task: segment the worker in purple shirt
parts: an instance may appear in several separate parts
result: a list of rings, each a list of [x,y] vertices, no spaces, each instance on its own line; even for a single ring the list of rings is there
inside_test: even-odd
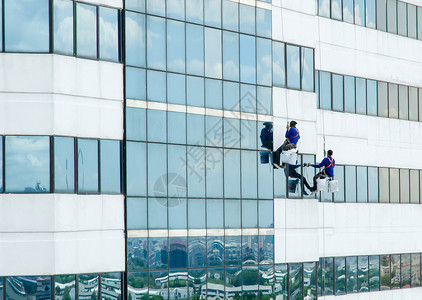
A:
[[[322,160],[320,164],[312,164],[308,163],[308,166],[311,166],[315,168],[319,168],[324,167],[324,169],[313,177],[313,186],[311,190],[313,193],[317,192],[317,184],[316,180],[319,178],[324,179],[327,177],[333,178],[334,177],[334,173],[335,161],[333,157],[332,159],[333,151],[328,149],[327,153],[327,157],[326,157]]]
[[[297,122],[293,120],[286,127],[285,140],[281,146],[276,150],[274,157],[274,167],[276,168],[280,168],[280,156],[282,151],[287,151],[296,148],[298,142],[300,138],[299,130],[296,128]]]

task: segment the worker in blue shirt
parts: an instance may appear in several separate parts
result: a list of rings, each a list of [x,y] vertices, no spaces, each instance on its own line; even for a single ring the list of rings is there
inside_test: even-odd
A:
[[[262,144],[261,148],[262,147],[266,148],[272,152],[273,150],[273,126],[272,122],[264,122],[263,125],[265,126],[261,131],[260,137]]]
[[[282,151],[287,151],[293,149],[297,147],[297,144],[300,138],[299,130],[296,128],[297,122],[293,120],[286,126],[285,140],[283,144],[276,150],[274,157],[274,167],[279,169],[280,165],[280,155]]]
[[[315,168],[319,168],[324,167],[324,169],[313,177],[313,186],[311,190],[313,193],[317,192],[317,185],[316,180],[319,178],[324,179],[327,177],[333,178],[334,177],[334,173],[335,161],[333,157],[332,159],[333,151],[328,149],[327,153],[327,157],[326,157],[322,160],[320,164],[310,164],[309,162],[308,166],[311,166]]]

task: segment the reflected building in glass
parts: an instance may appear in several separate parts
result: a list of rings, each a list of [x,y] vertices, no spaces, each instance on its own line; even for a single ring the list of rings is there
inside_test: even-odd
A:
[[[421,278],[422,220],[422,86],[422,5],[395,0],[51,0],[1,0],[0,5],[0,71],[0,152],[0,299],[48,299],[295,299],[308,300],[328,296],[389,298],[412,299],[422,298]],[[334,150],[334,177],[318,182],[314,176],[325,168],[317,168],[329,149]],[[299,140],[292,152],[280,151],[293,120]],[[330,190],[331,180],[337,180],[337,189]]]

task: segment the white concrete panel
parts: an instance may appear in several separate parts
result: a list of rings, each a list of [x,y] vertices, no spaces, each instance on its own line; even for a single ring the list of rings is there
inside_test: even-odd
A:
[[[282,0],[280,5],[284,8],[311,15],[315,15],[315,0]]]
[[[286,260],[283,262],[307,262],[318,261],[319,257],[317,252],[318,250],[318,229],[286,229]]]
[[[281,30],[282,41],[292,44],[297,44],[303,46],[314,48],[316,47],[317,37],[317,21],[315,17],[313,12],[315,8],[314,2],[309,0],[305,0],[308,2],[312,2],[312,5],[307,4],[305,5],[308,9],[313,11],[309,14],[303,13],[303,12],[282,8],[281,15],[281,19],[282,25],[281,29],[277,28],[273,28],[273,32],[273,36],[279,36],[279,33],[274,33],[274,31]],[[296,1],[299,3],[301,2],[304,3],[306,1]],[[293,4],[295,0],[289,2]],[[284,0],[282,5],[284,6]]]
[[[110,6],[113,7],[122,9],[123,7],[123,0],[82,0],[79,2],[84,2],[93,4],[98,5]]]
[[[274,259],[275,263],[282,263],[286,262],[286,230],[284,229],[275,229],[274,236],[274,250],[275,248]]]
[[[274,199],[274,228],[277,229],[282,229],[286,228],[286,199]]]
[[[285,208],[286,214],[285,218],[286,220],[286,228],[291,229],[313,229],[317,228],[319,219],[318,216],[318,201],[315,199],[287,199]]]
[[[275,5],[274,1],[273,0],[272,9],[272,37],[274,40],[283,41],[283,30],[282,15],[282,11],[280,7]],[[282,0],[277,0],[280,1]]]

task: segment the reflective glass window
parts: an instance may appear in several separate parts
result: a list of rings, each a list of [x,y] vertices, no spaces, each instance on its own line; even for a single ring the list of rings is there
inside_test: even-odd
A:
[[[146,143],[126,142],[126,192],[128,196],[146,196],[147,190],[147,181],[146,170],[147,166],[146,159]]]
[[[366,89],[366,79],[360,78],[356,78],[356,113],[362,114],[366,114],[366,106],[367,108],[366,99],[367,92]]]
[[[378,190],[379,185],[378,184],[378,168],[374,167],[368,167],[368,202],[377,202],[379,201]]]
[[[118,23],[119,15],[119,10],[105,7],[99,7],[99,51],[100,59],[107,60],[115,62],[119,62],[119,27]]]
[[[396,33],[397,35],[397,0],[387,0],[387,31],[391,33]]]
[[[321,16],[330,18],[330,0],[318,0],[319,5],[318,9],[320,17]]]
[[[206,145],[208,146],[221,147],[223,143],[223,122],[221,117],[210,116],[206,116]]]
[[[230,0],[222,0],[222,27],[225,29],[235,31],[239,31],[239,22],[238,18],[239,10],[238,6],[239,4]]]
[[[320,93],[319,88],[320,90],[319,77],[319,71],[317,70],[315,70],[315,89],[317,104],[317,108],[320,108]]]
[[[204,36],[203,27],[201,26],[190,24],[186,24],[186,72],[189,74],[204,76]]]
[[[75,149],[74,142],[74,138],[64,137],[54,137],[54,189],[56,193],[73,193],[75,189],[75,184],[74,177],[75,179],[74,161]],[[0,140],[0,146],[3,144]],[[0,167],[1,165],[1,158],[0,160]],[[1,176],[0,177],[0,181],[2,181]],[[0,191],[3,190],[1,186]]]
[[[367,199],[368,188],[367,167],[363,167],[359,166],[357,168],[357,202],[368,202]]]
[[[376,116],[377,114],[377,81],[368,79],[367,81],[366,79],[367,99],[367,114],[370,115]]]
[[[205,79],[205,106],[208,108],[222,109],[222,81],[220,80],[209,79]]]
[[[160,144],[148,143],[148,170],[147,168],[148,175],[148,193],[150,196],[163,197],[167,197],[167,159],[167,150],[165,144]]]
[[[240,150],[226,149],[224,151],[224,198],[240,198],[240,189],[241,191],[240,182]]]
[[[149,237],[149,241],[148,250],[149,248],[148,257],[149,270],[160,269],[166,269],[168,266],[168,238],[156,237]],[[151,284],[150,287],[151,289]]]
[[[242,228],[256,228],[258,225],[258,216],[257,211],[258,209],[256,200],[242,200]]]
[[[268,200],[268,201],[261,200],[259,201],[258,201],[259,221],[259,227],[262,228],[273,228],[274,226],[274,220],[273,201]]]
[[[78,297],[83,298],[88,298],[92,300],[98,300],[99,296],[98,294],[99,282],[99,278],[98,274],[79,274],[78,277]],[[48,297],[50,293],[50,291],[49,290],[48,293]]]
[[[269,168],[267,164],[258,164],[258,198],[261,199],[272,199],[274,198],[273,189],[273,168]],[[260,153],[258,152],[256,153],[257,157],[258,155],[257,160],[260,160]]]
[[[184,73],[185,71],[185,23],[171,20],[167,20],[167,70],[175,72]]]
[[[335,192],[334,195],[334,201],[337,202],[344,202],[345,200],[345,185],[346,183],[344,179],[344,166],[336,165],[335,168],[335,179],[339,180],[338,181],[338,188],[339,188],[338,192]]]
[[[235,147],[236,148],[240,148],[240,120],[238,119],[224,118],[224,146],[227,147],[231,148]]]
[[[257,7],[256,8],[256,34],[259,36],[263,36],[269,38],[273,37],[272,36],[272,11],[270,10],[264,9]]]
[[[186,97],[187,105],[192,106],[204,107],[205,99],[205,87],[204,78],[195,77],[189,76],[187,76],[187,86]]]
[[[167,17],[170,18],[182,20],[186,19],[185,18],[185,0],[167,0]]]
[[[385,82],[378,82],[377,94],[378,98],[378,116],[384,117],[388,117],[388,84]]]
[[[399,201],[400,194],[399,189],[399,169],[395,169],[391,168],[389,173],[390,177],[390,202],[393,203],[398,203]]]
[[[390,288],[390,255],[381,255],[380,258],[380,279],[381,277],[380,284],[380,290],[389,290]]]
[[[314,53],[313,49],[304,47],[302,47],[301,50],[301,85],[302,85],[301,89],[305,91],[308,91],[313,92],[314,90]]]
[[[345,176],[346,182],[345,180],[346,186],[345,188],[346,192],[346,202],[356,202],[356,186],[357,188],[356,181],[356,167],[354,166],[346,166],[345,169]]]
[[[256,86],[254,85],[250,85],[242,84],[240,85],[241,97],[241,111],[243,112],[256,113]],[[255,136],[252,132],[257,132],[250,127],[252,126],[249,126],[246,134],[242,132],[242,138],[246,139],[247,140],[254,140]],[[244,121],[249,121],[247,120],[241,120]],[[250,136],[245,136],[248,134]],[[255,145],[256,143],[252,144]],[[251,147],[254,148],[254,146]]]
[[[409,120],[414,121],[418,121],[418,89],[414,87],[409,87]]]
[[[207,197],[211,197],[222,198],[223,196],[223,153],[222,149],[208,148],[206,150],[206,193]]]
[[[186,2],[186,21],[202,24],[203,22],[203,12],[204,8],[203,5],[203,0],[185,0]]]
[[[227,282],[224,276],[225,276],[225,269],[223,268],[220,268],[216,269],[208,269],[207,272],[207,284],[206,288],[208,292],[208,299],[211,295],[215,294],[224,297],[224,284]],[[239,274],[239,277],[241,277],[241,274]]]
[[[98,141],[91,139],[78,139],[78,193],[98,193],[98,166]]]
[[[342,18],[342,0],[331,0],[331,18],[333,19],[340,20],[341,22]]]
[[[288,299],[288,273],[287,264],[276,264],[275,267],[275,279],[274,288],[275,296],[279,299]]]
[[[354,0],[343,0],[343,21],[353,24],[354,22],[354,9],[353,4]]]
[[[387,203],[390,202],[389,197],[389,169],[387,168],[379,168],[379,202],[383,203]]]
[[[284,172],[273,172],[273,176],[274,178],[273,180],[275,184],[274,185],[274,197],[277,198],[283,198],[287,197],[287,177],[286,177]]]
[[[387,31],[387,5],[386,1],[388,0],[377,0],[376,3],[377,14],[376,15],[376,24],[377,24],[376,28],[379,30],[383,31]]]
[[[400,289],[401,279],[401,273],[400,254],[393,254],[395,255],[391,255],[391,289]]]
[[[145,12],[145,0],[126,0],[125,3],[126,9],[128,10],[132,10],[141,12]]]
[[[354,6],[355,16],[355,24],[365,26],[365,0],[355,0]]]
[[[239,85],[238,83],[237,83],[225,81],[223,83],[223,106],[224,110],[228,110],[239,111],[240,104]]]
[[[168,198],[168,229],[187,229],[187,202],[185,198],[175,197],[177,198]],[[174,181],[168,184],[175,184],[176,178],[173,177]],[[186,193],[185,191],[185,187],[182,187],[184,190],[182,193]],[[169,174],[170,179],[171,174]]]
[[[3,48],[3,6],[1,9],[2,14],[1,12],[0,15],[0,51],[4,51]]]
[[[196,237],[189,236],[188,239],[188,265],[190,268],[199,267],[205,267],[206,265],[206,239],[204,236]],[[202,280],[205,281],[205,279]]]
[[[205,76],[209,77],[218,78],[222,78],[222,48],[221,31],[216,29],[205,27]]]
[[[185,76],[183,75],[171,73],[167,73],[167,101],[168,103],[185,105],[186,103],[185,99],[186,93],[186,89]]]
[[[205,288],[206,282],[206,269],[189,269],[188,283],[191,288],[189,288],[189,299],[199,299],[201,296],[202,292],[206,287]]]
[[[338,111],[343,111],[344,109],[344,94],[343,77],[342,75],[334,74],[332,74],[332,90],[333,106],[333,110]]]
[[[121,194],[121,147],[120,141],[116,140],[101,140],[100,144],[101,184],[101,193],[114,194]]]
[[[187,268],[187,237],[169,237],[169,268],[176,268],[180,269],[183,268]],[[171,288],[175,287],[179,288],[184,286],[183,283],[176,279],[178,277],[174,276],[169,278],[174,278],[173,281],[169,283]],[[188,292],[183,291],[183,287],[181,292],[182,294]]]
[[[77,23],[76,27],[77,29],[76,34],[77,40],[77,44],[76,48],[78,56],[92,58],[97,58],[97,10],[96,6],[80,3],[76,3],[76,7]]]
[[[130,230],[134,230],[147,229],[147,210],[148,212],[147,205],[147,198],[138,198],[128,197],[126,201],[127,207],[127,228]]]
[[[409,185],[409,170],[407,169],[400,169],[400,202],[403,203],[408,203],[410,202]]]
[[[127,281],[128,293],[131,297],[135,297],[135,292],[132,291],[136,290],[140,290],[139,294],[136,295],[140,295],[142,297],[148,297],[148,283],[149,279],[148,276],[148,272],[128,272],[127,275]]]
[[[401,119],[408,120],[409,118],[409,98],[408,88],[409,87],[400,85],[399,88],[399,118]]]
[[[419,88],[419,98],[418,96],[419,102],[418,100],[419,106],[419,121],[422,121],[422,88]],[[421,13],[421,17],[422,19],[422,15]],[[422,31],[422,28],[421,29]]]
[[[0,170],[3,170],[3,137],[1,137],[0,140]],[[0,192],[3,192],[4,188],[3,185],[3,171],[1,171],[0,174]]]
[[[323,294],[323,288],[322,271],[322,259],[321,257],[317,263],[317,294],[318,296],[322,296]]]
[[[164,111],[156,110],[152,109],[148,109],[147,112],[147,135],[148,141],[157,142],[166,142],[166,112]]]
[[[316,263],[314,262],[303,263],[303,281],[304,279],[303,286],[303,295],[305,295],[305,297],[309,297],[311,299],[316,299],[317,297],[317,272]]]
[[[397,1],[397,13],[398,19],[397,23],[398,29],[398,34],[403,36],[407,36],[407,5],[406,3],[401,1]]]
[[[274,260],[274,236],[272,235],[260,235],[259,238],[259,263],[262,264],[273,264]]]
[[[380,273],[379,256],[377,255],[372,255],[374,256],[369,256],[369,287],[370,291],[378,291],[380,288]]]
[[[167,198],[158,198],[152,197],[154,198],[148,198],[148,229],[167,229],[167,222],[168,218],[167,213]],[[151,248],[149,251],[151,255]],[[150,242],[151,244],[151,240],[150,238]]]
[[[303,295],[302,286],[302,270],[303,266],[299,263],[294,263],[296,264],[288,264],[289,266],[289,281],[290,299],[302,299]]]
[[[257,199],[257,157],[255,151],[250,151],[242,150],[241,155],[241,172],[242,194],[242,198]]]
[[[368,272],[369,268],[368,263],[368,256],[359,256],[358,259],[358,292],[365,292],[369,291],[369,283]]]
[[[109,298],[105,295],[109,294],[116,295],[120,295],[122,292],[122,273],[118,272],[115,272],[111,273],[102,273],[101,276],[101,288],[102,294],[100,298],[105,299]]]
[[[76,284],[75,282],[76,280],[75,275],[56,275],[55,274],[54,279],[55,287],[54,285],[56,299],[63,299],[65,298],[69,300],[73,300],[76,299],[76,293],[75,288]],[[0,290],[2,294],[3,292],[3,287],[1,286]],[[3,294],[2,296],[1,294],[0,299],[3,299]],[[2,281],[1,279],[0,284],[1,285],[2,285]]]
[[[224,236],[207,236],[207,266],[224,266]],[[221,284],[225,283],[224,282],[223,277],[224,269],[213,269],[209,268],[208,271],[208,275],[211,275],[211,278],[217,279],[217,278],[221,280]],[[216,277],[212,272],[219,272],[219,276]],[[208,282],[211,282],[209,276],[208,278]]]
[[[142,69],[126,67],[126,97],[127,99],[131,99],[146,100],[146,73],[145,69]]]
[[[259,248],[258,241],[258,237],[257,235],[253,235],[249,236],[243,235],[242,238],[242,264],[245,265],[258,264],[258,252]]]
[[[320,94],[320,108],[323,109],[331,110],[331,73],[322,71],[320,71],[320,90],[319,88]]]
[[[255,37],[246,35],[240,35],[240,81],[245,83],[256,84],[256,54]]]
[[[8,52],[49,52],[49,0],[6,0],[4,3],[4,35],[5,42],[4,49]]]
[[[210,26],[220,28],[221,26],[221,0],[203,0],[204,2],[204,24]]]
[[[273,68],[273,85],[276,86],[281,87],[285,87],[285,45],[286,44],[274,41],[272,43],[273,50],[272,48]]]
[[[162,102],[166,102],[166,73],[164,72],[149,70],[147,70],[147,100],[152,101]]]
[[[187,278],[187,270],[170,270],[169,273],[169,298],[173,298],[173,297],[177,299],[177,297],[187,297],[188,293],[187,280],[181,280],[181,278]],[[178,261],[183,259],[179,258],[179,249],[176,248],[176,253],[178,260]],[[176,247],[178,246],[177,244]]]
[[[421,280],[421,257],[420,253],[412,253],[411,256],[411,285],[412,287],[416,286],[420,286]]]
[[[73,55],[73,1],[69,0],[54,0],[54,14],[53,18],[54,26],[54,53],[62,53],[68,55]],[[1,22],[1,16],[0,19]],[[0,27],[1,30],[1,24]]]
[[[206,209],[205,208],[205,199],[194,199],[190,198],[189,200],[188,198],[188,228],[191,229],[204,229],[206,228],[205,219],[206,221],[205,213]]]
[[[346,258],[344,257],[336,257],[335,260],[335,294],[338,295],[345,294],[346,292],[346,276],[345,272],[346,268]]]
[[[419,197],[421,200],[422,203],[422,170],[420,171],[419,172],[419,189],[420,193]]]
[[[355,96],[355,78],[351,76],[344,76],[344,91],[345,111],[348,112],[355,113],[355,101],[356,103]]]
[[[401,288],[409,288],[411,285],[411,255],[409,254],[401,254]]]
[[[187,174],[188,182],[188,197],[204,197],[205,195],[205,149],[202,147],[187,147],[187,162],[188,176]]]
[[[259,267],[259,276],[258,280],[259,284],[259,294],[264,295],[269,295],[274,296],[273,286],[274,280],[274,266],[272,265],[268,265],[266,266],[264,265]],[[260,296],[261,299],[265,297],[266,296]]]
[[[164,293],[167,295],[169,291],[168,282],[169,281],[163,282],[162,278],[168,278],[169,274],[170,273],[166,270],[162,270],[164,271],[159,271],[149,272],[149,280],[148,278],[149,284],[149,291],[150,295],[159,295],[160,293]],[[163,267],[160,267],[160,269],[165,269],[164,265]],[[165,254],[168,254],[167,250]],[[168,264],[168,262],[165,263]]]
[[[239,81],[239,34],[227,31],[223,31],[223,79]],[[231,1],[227,0],[226,1],[231,3],[238,4]]]
[[[166,43],[165,32],[166,28],[165,23],[165,19],[157,17],[151,16],[147,16],[147,67],[156,69],[165,70],[166,66]],[[154,0],[150,0],[153,2]]]
[[[169,111],[167,115],[167,127],[168,139],[168,143],[185,144],[186,142],[186,113],[172,112]]]
[[[422,7],[417,7],[417,35],[419,40],[422,40]]]
[[[249,34],[254,35],[255,35],[255,7],[250,5],[240,4],[239,3],[240,28],[240,32]]]
[[[225,200],[224,203],[224,216],[225,218],[224,223],[224,227],[227,228],[241,228],[241,204],[240,200]]]
[[[272,113],[272,88],[268,87],[265,87],[257,86],[257,112],[258,114],[271,115]]]
[[[357,290],[358,282],[358,261],[356,256],[352,256],[350,257],[346,257],[346,261],[347,269],[346,267],[347,273],[347,281],[346,279],[347,285],[347,293],[357,293],[358,289]]]
[[[165,1],[167,0],[146,0],[146,3],[147,11],[149,14],[153,14],[165,17]]]
[[[290,88],[296,89],[300,89],[300,61],[299,59],[300,47],[291,45],[286,45],[286,50],[287,54],[286,58],[287,62],[287,87]]]
[[[334,293],[334,265],[333,258],[323,258],[322,272],[323,284],[323,294],[326,295],[333,295]]]
[[[410,37],[416,39],[417,37],[417,8],[416,6],[411,4],[407,4],[407,19],[408,33],[408,37]]]
[[[376,0],[366,0],[366,27],[375,28],[376,28]]]
[[[267,39],[257,38],[256,42],[257,52],[257,84],[271,86],[272,82],[272,74],[271,51],[271,40]],[[311,79],[312,77],[311,86],[313,83],[313,70],[309,70],[309,65],[307,70],[311,72]],[[303,78],[305,80],[310,80],[308,72]],[[308,54],[306,58],[310,64]],[[312,48],[311,51],[312,53]],[[312,58],[313,59],[313,55]]]
[[[420,190],[419,183],[419,171],[417,170],[410,170],[410,203],[419,203],[419,188]]]

